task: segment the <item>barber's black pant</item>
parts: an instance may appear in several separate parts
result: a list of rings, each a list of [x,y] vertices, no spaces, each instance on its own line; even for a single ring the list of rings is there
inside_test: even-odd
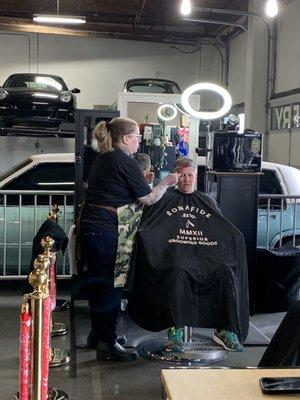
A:
[[[300,301],[296,301],[289,310],[279,326],[265,352],[258,366],[261,367],[300,367]]]
[[[100,227],[91,227],[85,226],[82,230],[83,246],[84,256],[87,262],[89,282],[89,303],[92,331],[98,334],[100,341],[107,343],[112,344],[116,341],[116,333],[117,319],[120,308],[122,291],[121,288],[114,289],[114,270],[117,248],[118,235],[116,231],[107,230]]]

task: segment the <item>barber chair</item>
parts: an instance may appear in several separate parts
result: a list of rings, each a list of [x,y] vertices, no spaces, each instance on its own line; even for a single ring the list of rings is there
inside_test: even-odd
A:
[[[156,338],[144,341],[137,346],[136,349],[140,357],[145,359],[162,363],[183,366],[197,366],[206,365],[227,358],[229,352],[222,347],[214,343],[212,339],[204,336],[201,338],[193,338],[193,327],[184,327],[183,345],[184,349],[184,353],[174,353],[168,352],[164,349],[167,343],[167,338]]]

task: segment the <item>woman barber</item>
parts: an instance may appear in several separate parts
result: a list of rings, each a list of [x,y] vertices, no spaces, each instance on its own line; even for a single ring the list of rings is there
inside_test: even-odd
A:
[[[131,156],[137,151],[141,137],[137,123],[129,118],[114,118],[110,123],[102,121],[95,128],[92,135],[92,147],[100,153],[93,163],[89,177],[85,203],[81,212],[80,230],[82,237],[83,249],[87,264],[90,282],[89,301],[92,329],[88,337],[88,347],[97,347],[97,360],[134,360],[137,356],[136,352],[124,348],[117,340],[116,332],[117,318],[120,308],[122,288],[114,288],[114,271],[117,252],[118,236],[118,208],[131,204],[136,201],[144,205],[152,205],[160,199],[169,187],[176,185],[178,178],[177,174],[170,174],[151,190],[137,162]]]

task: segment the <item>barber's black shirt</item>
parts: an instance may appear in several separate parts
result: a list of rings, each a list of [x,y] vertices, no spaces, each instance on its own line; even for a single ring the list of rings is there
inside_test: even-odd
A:
[[[85,223],[100,225],[104,227],[110,228],[117,225],[117,216],[114,212],[92,206],[95,205],[102,205],[117,208],[135,201],[140,197],[144,197],[151,192],[148,184],[136,160],[132,158],[120,150],[115,150],[97,156],[93,163],[89,177],[85,203],[85,206],[82,213],[81,226]]]

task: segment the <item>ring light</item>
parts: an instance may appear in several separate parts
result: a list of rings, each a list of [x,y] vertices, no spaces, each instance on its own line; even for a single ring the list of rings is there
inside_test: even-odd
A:
[[[190,115],[184,111],[182,105],[179,103],[177,103],[181,105],[181,109],[175,102],[174,104],[175,108],[181,113],[189,117],[190,117]]]
[[[199,119],[206,120],[211,120],[219,118],[224,115],[228,113],[232,105],[232,100],[229,92],[222,87],[218,85],[211,83],[199,83],[189,86],[182,94],[181,103],[186,112],[195,117]],[[189,100],[190,96],[197,91],[202,91],[204,90],[211,91],[216,93],[220,95],[223,99],[224,103],[222,107],[218,111],[212,112],[197,111],[190,105]]]
[[[160,106],[159,105],[157,112],[157,114],[160,119],[164,121],[170,121],[174,119],[177,115],[177,110],[174,105],[170,104],[164,104]],[[167,117],[162,114],[163,110],[165,110],[166,109],[170,109],[174,112],[173,113],[171,116]]]

